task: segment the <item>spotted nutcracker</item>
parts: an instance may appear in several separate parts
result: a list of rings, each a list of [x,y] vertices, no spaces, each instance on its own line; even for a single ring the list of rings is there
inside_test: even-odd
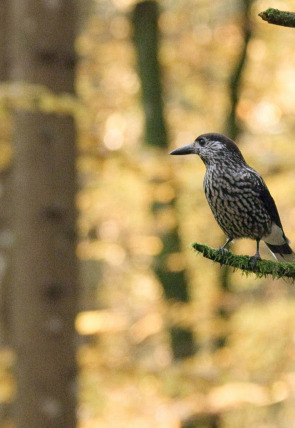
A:
[[[198,154],[206,166],[206,172],[203,185],[207,200],[215,218],[221,228],[227,236],[227,240],[220,250],[226,252],[226,247],[233,239],[248,238],[256,240],[257,244],[256,254],[251,258],[254,264],[260,259],[259,246],[261,239],[265,242],[275,258],[279,261],[294,261],[295,255],[289,245],[289,240],[285,235],[275,203],[264,181],[258,173],[246,163],[241,152],[235,143],[226,136],[216,133],[202,134],[192,143],[173,150],[170,154],[175,155]]]

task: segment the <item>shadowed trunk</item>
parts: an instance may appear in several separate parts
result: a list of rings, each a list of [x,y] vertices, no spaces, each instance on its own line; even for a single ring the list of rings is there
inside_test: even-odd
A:
[[[238,137],[242,130],[237,119],[236,110],[238,104],[243,73],[246,62],[248,45],[252,35],[250,15],[250,7],[253,0],[243,0],[242,5],[243,8],[242,12],[243,16],[242,20],[243,40],[243,45],[234,68],[230,77],[229,86],[230,108],[228,115],[225,120],[224,131],[227,136],[235,141]],[[220,272],[220,284],[222,289],[226,292],[230,292],[231,285],[230,282],[230,269],[225,265]],[[225,321],[229,316],[228,310],[220,307],[219,314]],[[226,342],[226,336],[222,336],[217,339],[216,347],[222,347]],[[221,245],[223,245],[226,239],[224,239]]]
[[[141,81],[143,105],[145,113],[146,132],[145,139],[146,143],[165,149],[168,157],[168,142],[163,109],[161,78],[160,68],[158,60],[158,21],[159,13],[157,1],[144,1],[136,4],[133,15],[134,39],[138,60],[139,75]],[[184,268],[173,270],[168,267],[169,256],[181,253],[181,244],[177,225],[164,233],[158,232],[163,244],[162,252],[154,260],[154,270],[162,285],[167,302],[180,302],[185,304],[190,300],[186,275]],[[170,328],[171,344],[174,358],[181,359],[193,355],[195,351],[193,333],[190,329],[174,326]],[[176,217],[175,203],[176,198],[172,198],[169,202],[161,203],[155,201],[151,207],[155,220],[163,210],[173,208]],[[171,184],[172,177],[168,177],[166,181],[156,176],[153,181],[156,185]]]
[[[77,304],[77,266],[75,252],[75,124],[71,116],[19,110],[14,112],[14,151],[13,190],[15,243],[12,297],[12,314],[13,342],[17,355],[17,378],[18,386],[15,418],[18,428],[66,427],[72,428],[76,427],[75,346],[76,336],[74,326]],[[36,2],[32,0],[11,0],[11,80],[27,83],[42,84],[54,92],[73,92],[74,78],[75,1],[61,0],[57,2]]]
[[[7,163],[0,172],[0,202],[1,206],[0,215],[0,253],[1,251],[0,262],[1,266],[0,271],[0,344],[7,344],[9,339],[9,308],[10,304],[9,299],[11,249],[12,245],[11,214],[11,190],[10,186],[11,174],[11,165]],[[0,0],[0,84],[8,80],[8,64],[9,60],[8,49],[8,27],[7,23],[8,17],[8,0]],[[5,144],[8,144],[6,132],[9,125],[3,123],[1,129],[3,133],[1,136],[2,141],[5,140]]]
[[[158,57],[158,43],[159,39],[158,24],[159,11],[157,2],[152,0],[147,0],[136,5],[133,16],[134,32],[134,40],[137,52],[139,74],[141,82],[142,92],[142,100],[146,119],[145,122],[146,129],[145,140],[148,144],[160,147],[167,148],[167,132],[164,118],[162,94],[161,75]]]

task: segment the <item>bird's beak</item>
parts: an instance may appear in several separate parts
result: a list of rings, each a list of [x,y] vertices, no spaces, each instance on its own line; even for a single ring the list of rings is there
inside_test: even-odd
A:
[[[183,155],[195,153],[194,143],[191,143],[179,148],[178,148],[174,150],[169,153],[171,155]]]

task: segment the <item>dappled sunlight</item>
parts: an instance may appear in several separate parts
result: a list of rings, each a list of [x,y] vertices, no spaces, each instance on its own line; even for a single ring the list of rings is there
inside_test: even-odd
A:
[[[244,43],[242,8],[232,1],[160,1],[159,28],[161,32],[158,51],[163,89],[164,115],[168,131],[168,144],[161,148],[145,144],[145,115],[141,98],[143,93],[133,40],[134,30],[131,19],[136,0],[97,0],[83,24],[76,45],[79,56],[76,87],[80,105],[66,98],[57,106],[60,112],[75,107],[78,135],[78,190],[76,200],[78,212],[78,244],[76,249],[81,271],[81,301],[75,325],[79,338],[77,357],[79,368],[78,428],[186,428],[190,427],[259,428],[292,427],[294,423],[295,375],[295,286],[287,282],[253,278],[230,272],[227,290],[223,285],[225,270],[192,252],[190,243],[200,242],[217,248],[226,241],[208,206],[203,191],[204,164],[197,156],[172,157],[168,155],[172,149],[193,142],[199,134],[210,132],[229,133],[225,126],[230,109],[231,78]],[[240,129],[237,141],[247,161],[263,175],[277,204],[286,234],[295,245],[295,163],[294,126],[295,91],[294,77],[295,57],[295,30],[274,28],[258,20],[257,13],[270,6],[266,0],[254,1],[251,10],[251,27],[253,34],[248,46],[235,113]],[[12,402],[15,393],[12,369],[15,355],[5,349],[0,352],[0,404]],[[0,132],[0,166],[6,167],[11,160],[10,124],[4,114]],[[186,358],[175,358],[173,347],[183,332],[192,334],[193,352]],[[237,254],[255,254],[255,241],[239,240],[230,247]],[[280,1],[278,7],[295,10],[295,1]],[[44,98],[41,104],[50,109],[57,101],[55,97]],[[273,257],[263,244],[260,252],[265,259]],[[169,280],[168,292],[161,286],[164,274]],[[23,96],[16,100],[21,105],[27,105]]]
[[[249,126],[252,131],[260,133],[269,132],[275,132],[280,129],[278,127],[282,114],[280,108],[274,104],[270,102],[264,101],[263,100],[254,107],[250,116],[248,119]]]
[[[269,278],[255,279],[214,263],[193,252],[190,244],[196,242],[217,248],[224,244],[225,237],[210,211],[203,190],[205,167],[199,156],[168,156],[171,150],[192,142],[202,133],[218,132],[233,136],[246,159],[263,177],[276,203],[285,232],[295,251],[295,30],[266,24],[257,16],[260,11],[272,6],[268,0],[256,0],[251,3],[247,19],[244,8],[246,1],[172,0],[159,1],[159,40],[148,37],[142,51],[147,52],[149,43],[154,42],[155,57],[150,56],[145,66],[154,65],[163,88],[157,94],[160,85],[150,71],[145,78],[150,84],[146,90],[135,44],[134,7],[150,2],[131,0],[94,0],[89,6],[81,0],[80,33],[75,43],[78,59],[76,70],[76,97],[51,93],[40,85],[2,84],[0,90],[0,194],[2,205],[0,239],[0,275],[6,262],[6,249],[22,237],[8,235],[13,217],[10,198],[11,186],[5,181],[13,165],[12,118],[16,110],[21,109],[66,115],[73,114],[77,125],[77,196],[77,254],[81,287],[74,329],[77,333],[78,395],[78,428],[293,428],[295,419],[295,287],[293,282]],[[0,331],[0,424],[5,419],[3,428],[15,428],[11,423],[12,405],[17,394],[15,380],[16,357],[4,332]],[[57,253],[56,264],[63,255],[64,239],[75,240],[73,226],[57,233],[61,241],[56,243],[53,232],[57,228],[54,217],[48,221],[49,248]],[[14,327],[9,309],[13,294],[1,276],[0,298],[0,321],[7,325],[8,337]],[[256,250],[255,240],[243,239],[230,243],[230,250],[235,254],[253,255]],[[149,142],[144,128],[150,117],[156,122],[161,115],[164,123],[162,135]],[[47,195],[50,203],[64,183],[54,176]],[[279,0],[274,7],[295,11],[295,0]],[[261,243],[261,257],[273,259],[266,245]],[[152,21],[146,28],[140,20],[139,30],[146,35],[154,25]],[[71,293],[71,288],[61,291],[61,298]],[[52,294],[60,287],[54,281]]]
[[[126,330],[128,324],[127,322],[126,315],[124,318],[123,314],[118,314],[108,311],[86,311],[81,313],[77,316],[76,323],[76,329],[79,334],[84,335],[89,335],[103,333],[111,333],[118,332]]]

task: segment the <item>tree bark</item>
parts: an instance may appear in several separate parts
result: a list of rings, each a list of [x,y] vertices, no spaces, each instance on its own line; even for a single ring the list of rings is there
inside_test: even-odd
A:
[[[12,296],[12,315],[13,341],[17,356],[17,373],[18,389],[15,413],[16,425],[21,428],[60,428],[72,428],[76,427],[75,346],[76,338],[74,324],[77,307],[77,263],[75,253],[75,225],[76,217],[74,200],[75,194],[75,125],[71,116],[19,110],[14,112],[14,155],[13,184],[15,245]],[[65,0],[37,2],[33,0],[11,0],[10,48],[11,52],[11,80],[42,85],[55,92],[73,92],[74,81],[75,0]]]

